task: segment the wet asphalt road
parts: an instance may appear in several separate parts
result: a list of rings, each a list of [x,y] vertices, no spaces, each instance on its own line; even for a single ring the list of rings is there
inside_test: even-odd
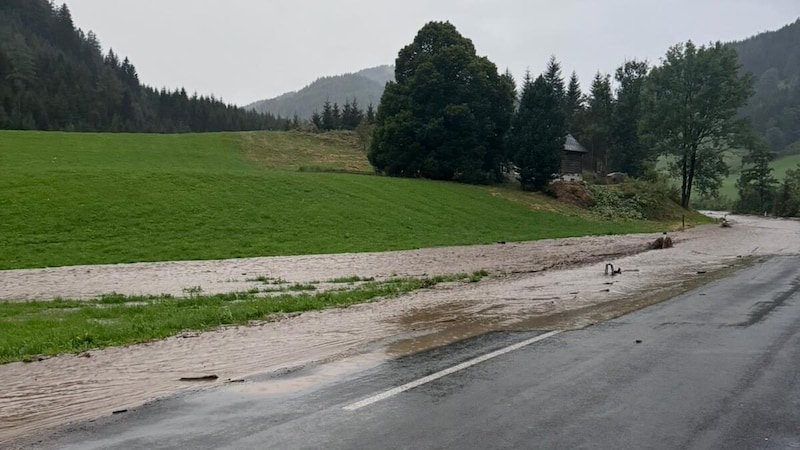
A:
[[[229,387],[186,394],[72,429],[36,446],[77,449],[334,448],[530,448],[677,449],[800,448],[800,257],[777,257],[668,301],[583,330],[564,332],[353,411],[343,409],[353,403],[542,333],[493,333],[433,351],[384,363],[359,373],[327,378],[313,376],[324,368],[310,367],[251,381],[253,387],[284,383],[304,389],[266,394],[241,391]]]

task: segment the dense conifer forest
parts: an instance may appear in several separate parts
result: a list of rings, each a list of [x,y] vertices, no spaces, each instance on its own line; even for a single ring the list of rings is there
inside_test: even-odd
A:
[[[776,31],[763,33],[732,45],[737,50],[743,71],[752,73],[755,77],[755,93],[741,113],[750,118],[756,130],[765,137],[773,151],[779,154],[800,154],[800,19]]]
[[[157,89],[141,84],[133,63],[109,50],[104,52],[98,37],[92,32],[85,33],[74,25],[68,5],[58,6],[46,0],[1,0],[0,5],[0,129],[25,129],[81,131],[154,132],[158,133],[283,129],[289,127],[289,121],[269,114],[262,114],[229,105],[213,96],[190,95],[182,88],[173,90]]]

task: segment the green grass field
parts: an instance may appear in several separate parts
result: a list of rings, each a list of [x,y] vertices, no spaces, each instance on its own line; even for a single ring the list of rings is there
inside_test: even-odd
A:
[[[0,131],[0,269],[107,263],[395,250],[425,247],[662,230],[665,224],[642,222],[608,222],[587,216],[576,209],[556,207],[539,195],[498,195],[497,189],[438,182],[341,173],[315,172],[308,170],[368,172],[366,157],[351,136],[273,132],[166,135],[18,132]]]
[[[725,161],[729,167],[729,176],[724,179],[719,192],[721,198],[725,198],[730,202],[735,202],[738,198],[738,192],[736,188],[736,182],[738,181],[742,167],[742,156],[740,151],[731,151],[726,154]],[[786,171],[797,168],[800,163],[800,155],[788,155],[776,159],[769,164],[774,169],[773,176],[781,183],[785,177]],[[657,167],[659,170],[666,171],[666,163],[662,158],[658,163]],[[677,179],[675,183],[680,184],[680,179]],[[730,204],[725,207],[730,207]]]

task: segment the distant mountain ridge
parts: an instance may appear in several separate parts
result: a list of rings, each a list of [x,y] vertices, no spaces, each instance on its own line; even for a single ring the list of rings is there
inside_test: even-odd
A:
[[[290,92],[274,98],[254,102],[244,107],[263,113],[268,112],[272,114],[290,118],[296,114],[300,119],[310,119],[315,111],[321,111],[323,103],[328,100],[332,103],[337,103],[341,106],[347,101],[353,102],[354,97],[363,110],[370,102],[376,109],[383,92],[385,85],[388,81],[394,81],[394,67],[389,65],[383,65],[352,73],[320,78],[298,91]]]
[[[755,93],[741,113],[750,118],[756,130],[765,137],[774,151],[780,154],[800,154],[800,18],[793,23],[778,30],[762,33],[739,42],[730,43],[738,52],[743,71],[752,73],[755,78]]]

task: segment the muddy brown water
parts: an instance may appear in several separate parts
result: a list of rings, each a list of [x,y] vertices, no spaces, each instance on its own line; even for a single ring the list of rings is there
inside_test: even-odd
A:
[[[186,286],[201,286],[205,293],[245,290],[259,283],[245,281],[262,275],[294,282],[322,281],[354,275],[364,277],[423,276],[487,270],[492,276],[477,283],[451,283],[372,303],[297,315],[278,321],[186,335],[146,344],[91,351],[89,357],[66,355],[31,363],[13,363],[0,366],[0,447],[13,445],[18,438],[72,422],[89,420],[187,389],[220,387],[258,394],[300,389],[356,369],[495,330],[572,329],[595,323],[665,299],[744,263],[749,258],[779,254],[797,254],[800,250],[800,222],[729,216],[734,225],[729,229],[711,225],[671,234],[676,244],[673,249],[644,251],[659,234],[580,238],[482,246],[436,248],[401,252],[136,264],[0,271],[0,298],[19,300],[62,297],[87,298],[111,291],[128,294],[181,293]],[[227,380],[238,380],[319,362],[321,369],[303,378],[227,384]],[[607,261],[624,270],[615,278],[602,273]],[[186,382],[179,379],[216,374],[217,381]]]

